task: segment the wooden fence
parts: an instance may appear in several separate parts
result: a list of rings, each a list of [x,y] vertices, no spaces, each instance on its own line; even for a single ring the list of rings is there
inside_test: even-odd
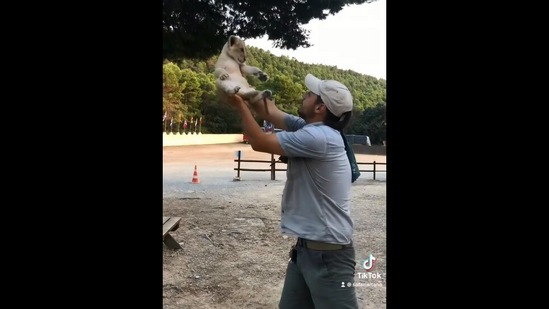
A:
[[[241,160],[241,151],[237,151],[237,159],[233,160],[237,163],[237,167],[233,168],[237,173],[236,177],[232,180],[239,181],[240,179],[240,175],[241,171],[252,172],[271,172],[271,180],[275,180],[277,171],[286,171],[286,168],[276,168],[276,164],[285,164],[279,160],[275,160],[274,155],[275,154],[271,154],[271,160]],[[386,163],[373,161],[374,162],[357,162],[360,168],[362,164],[363,165],[370,165],[372,169],[360,169],[360,172],[369,172],[373,173],[373,180],[376,180],[376,173],[386,173]],[[240,163],[268,163],[270,164],[269,168],[242,168]],[[380,170],[376,166],[384,166],[384,168]]]

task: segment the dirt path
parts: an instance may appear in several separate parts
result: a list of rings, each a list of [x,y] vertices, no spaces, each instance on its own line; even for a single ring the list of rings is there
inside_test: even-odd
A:
[[[164,147],[164,171],[165,183],[171,183],[164,190],[164,216],[182,216],[181,227],[170,234],[182,244],[183,250],[173,251],[164,247],[163,293],[165,309],[198,308],[277,308],[287,262],[287,251],[296,239],[283,237],[279,232],[280,214],[280,200],[285,178],[277,176],[277,180],[271,181],[268,172],[247,175],[244,181],[230,181],[234,165],[234,150],[243,150],[247,159],[263,159],[271,155],[253,152],[248,145],[236,144]],[[360,177],[353,185],[353,217],[355,224],[354,242],[356,247],[357,273],[355,282],[361,308],[385,308],[386,245],[385,202],[385,182]],[[201,184],[189,184],[194,164],[201,166]],[[367,273],[360,265],[371,253],[376,259],[373,270]],[[358,160],[375,160],[385,162],[382,156],[356,155]],[[182,170],[188,177],[181,181],[172,181]]]

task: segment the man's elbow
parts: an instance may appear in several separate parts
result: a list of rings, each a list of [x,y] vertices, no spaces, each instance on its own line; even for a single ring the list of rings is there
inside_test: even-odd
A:
[[[252,149],[252,150],[256,151],[260,151],[258,149],[257,141],[256,143],[254,140],[249,139],[248,142]]]
[[[257,152],[268,152],[265,149],[265,148],[261,142],[257,140],[250,140],[249,143],[252,149]]]
[[[256,141],[251,141],[249,142],[252,149],[257,152],[261,152],[275,154],[279,154],[280,156],[281,149],[280,151],[280,147],[275,147],[275,146],[265,142],[264,140],[254,140]]]

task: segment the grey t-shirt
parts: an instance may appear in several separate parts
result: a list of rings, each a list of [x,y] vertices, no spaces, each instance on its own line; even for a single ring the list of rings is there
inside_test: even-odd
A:
[[[341,135],[338,131],[327,126],[321,122],[306,124],[303,119],[289,114],[284,120],[288,130],[275,133],[288,158],[287,175],[281,205],[281,233],[307,239],[337,244],[348,244],[352,241],[353,229],[353,222],[350,215],[351,201],[351,171]]]

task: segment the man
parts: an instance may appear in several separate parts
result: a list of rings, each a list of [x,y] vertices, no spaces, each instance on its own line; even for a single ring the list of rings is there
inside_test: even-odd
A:
[[[353,224],[350,213],[351,203],[351,168],[344,146],[341,132],[348,124],[352,113],[353,103],[352,95],[346,86],[335,80],[321,80],[308,73],[305,79],[305,84],[309,91],[303,96],[302,104],[298,111],[299,117],[285,113],[277,108],[271,100],[267,100],[268,115],[263,104],[256,104],[252,107],[261,118],[284,130],[275,134],[264,134],[245,103],[239,96],[232,96],[228,101],[240,111],[245,134],[249,136],[249,143],[255,151],[277,154],[288,158],[287,179],[283,193],[281,205],[281,233],[298,238],[296,244],[291,251],[279,308],[324,308],[328,309],[343,308],[358,308],[354,286],[355,252],[352,246]]]

